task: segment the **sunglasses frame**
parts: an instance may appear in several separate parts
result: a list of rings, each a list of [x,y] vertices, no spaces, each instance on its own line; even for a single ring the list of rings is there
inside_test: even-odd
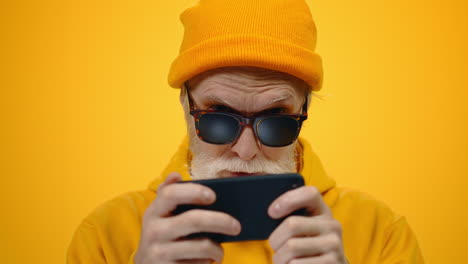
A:
[[[303,121],[304,121],[308,118],[307,109],[307,104],[308,100],[307,96],[302,108],[303,114],[298,114],[280,113],[265,115],[255,115],[248,117],[238,114],[213,110],[207,110],[195,109],[193,101],[191,97],[187,83],[184,83],[184,87],[186,91],[189,103],[190,113],[194,118],[196,131],[198,137],[203,141],[210,144],[221,145],[229,144],[236,141],[240,137],[241,133],[246,126],[248,126],[252,128],[256,137],[263,145],[271,147],[282,147],[287,146],[293,143],[297,138],[301,129]],[[200,135],[199,126],[199,122],[201,117],[206,114],[210,114],[211,113],[225,115],[229,116],[233,118],[238,121],[239,128],[234,137],[230,141],[223,143],[213,143],[208,141]],[[272,118],[273,117],[288,117],[294,119],[298,124],[296,135],[291,141],[286,144],[282,145],[277,145],[273,146],[271,145],[265,144],[259,135],[258,130],[258,125],[263,121],[268,118]]]

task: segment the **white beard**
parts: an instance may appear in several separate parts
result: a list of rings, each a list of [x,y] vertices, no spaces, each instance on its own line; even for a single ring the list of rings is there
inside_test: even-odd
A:
[[[297,164],[295,152],[296,143],[291,144],[283,157],[278,160],[270,160],[260,156],[248,161],[243,160],[238,157],[226,157],[226,155],[215,157],[210,157],[201,151],[198,142],[199,139],[192,137],[190,141],[190,148],[193,154],[190,169],[193,180],[218,178],[223,177],[220,173],[225,170],[233,172],[254,173],[270,174],[289,173],[297,171]]]

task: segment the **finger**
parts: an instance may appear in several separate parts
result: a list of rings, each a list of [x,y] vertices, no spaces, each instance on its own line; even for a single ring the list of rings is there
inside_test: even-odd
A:
[[[272,203],[268,209],[268,213],[271,217],[276,219],[281,218],[290,214],[293,212],[302,208],[306,208],[311,215],[330,214],[331,216],[331,212],[328,206],[324,202],[320,193],[316,187],[310,186],[304,186],[299,188],[289,191],[285,193],[279,197]]]
[[[321,255],[330,254],[337,254],[339,251],[340,241],[338,237],[334,235],[328,235],[326,236],[306,237],[289,239],[276,253],[273,258],[275,264],[285,264],[296,258],[313,257],[317,257]]]
[[[181,183],[179,184],[171,184],[166,186],[158,193],[157,198],[153,201],[154,205],[154,214],[158,216],[163,217],[169,216],[176,207],[181,204],[190,204],[207,205],[213,203],[216,199],[216,194],[209,188],[200,184],[190,183]]]
[[[196,260],[201,262],[206,260],[215,261],[221,263],[224,255],[223,248],[217,243],[209,239],[204,238],[202,239],[195,239],[178,241],[169,245],[166,249],[172,253],[170,253],[173,260],[182,261],[186,261],[183,263],[187,263],[187,261],[192,261]]]
[[[160,184],[157,189],[157,193],[159,193],[164,187],[181,180],[182,178],[182,177],[179,173],[175,172],[171,172],[166,178],[163,183]],[[155,200],[149,205],[149,206],[145,212],[145,215],[154,215],[154,213],[156,205]]]
[[[149,230],[151,230],[150,241],[155,242],[164,242],[173,241],[187,236],[191,234],[203,232],[223,234],[235,236],[239,234],[241,230],[241,226],[238,220],[231,216],[225,213],[198,209],[192,209],[176,216],[164,218],[157,218],[147,224]]]
[[[239,221],[233,217],[225,213],[206,210],[193,209],[176,216],[172,217],[172,229],[171,235],[174,236],[173,239],[180,238],[190,235],[190,234],[203,232],[214,233],[229,235],[238,235],[242,229]]]
[[[300,258],[293,259],[287,264],[314,264],[333,263],[342,263],[340,259],[334,254],[324,254],[326,255],[321,255],[312,257]]]
[[[287,240],[293,237],[310,236],[314,236],[334,232],[336,232],[341,235],[341,227],[340,223],[333,219],[331,219],[326,216],[321,215],[321,216],[310,217],[298,216],[291,216],[285,219],[272,233],[269,238],[269,242],[271,246],[275,251],[279,249]]]
[[[179,260],[175,262],[178,264],[213,264],[213,261],[209,259],[193,259],[191,260]]]
[[[158,192],[163,188],[168,185],[176,182],[182,180],[182,176],[179,173],[175,172],[171,172],[166,178],[164,182],[158,186],[157,192]]]

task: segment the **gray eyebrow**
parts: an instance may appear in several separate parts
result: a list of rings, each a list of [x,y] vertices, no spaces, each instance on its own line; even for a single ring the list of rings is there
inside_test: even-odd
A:
[[[225,104],[226,105],[233,106],[230,102],[226,100],[215,95],[212,95],[212,94],[208,96],[208,98],[214,101],[221,102]]]
[[[288,95],[284,95],[284,96],[273,99],[270,104],[273,104],[279,101],[283,101],[291,97],[291,94],[286,94]]]

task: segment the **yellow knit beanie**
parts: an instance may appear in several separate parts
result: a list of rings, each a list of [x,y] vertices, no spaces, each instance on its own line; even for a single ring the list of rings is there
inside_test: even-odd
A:
[[[321,57],[315,51],[317,34],[316,29],[312,16],[305,0],[200,0],[196,5],[187,9],[181,14],[180,18],[185,28],[185,32],[179,55],[174,61],[171,66],[168,79],[170,85],[175,88],[180,88],[184,82],[198,74],[211,69],[229,66],[254,66],[288,73],[307,82],[314,91],[321,90],[323,74]]]

